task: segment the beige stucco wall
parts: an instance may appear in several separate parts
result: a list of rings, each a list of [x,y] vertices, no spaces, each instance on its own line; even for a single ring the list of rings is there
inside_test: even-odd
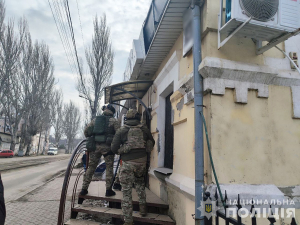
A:
[[[299,175],[300,167],[299,161],[300,157],[300,120],[292,119],[292,96],[290,87],[274,86],[269,86],[269,98],[257,98],[257,91],[248,91],[248,104],[239,104],[234,102],[234,90],[227,89],[224,96],[213,95],[209,93],[204,96],[204,112],[215,165],[220,184],[273,184],[277,186],[287,186],[300,185]],[[275,49],[271,49],[258,57],[255,52],[255,45],[251,39],[234,37],[218,51],[217,40],[217,16],[219,12],[219,0],[206,1],[202,13],[202,58],[209,57],[215,57],[245,63],[260,65],[266,65],[266,58],[284,59],[284,55]],[[184,100],[182,94],[175,90],[171,98],[173,113],[174,137],[174,161],[173,174],[191,179],[195,179],[194,124],[194,104],[183,104]],[[170,205],[169,214],[179,224],[194,224],[191,214],[195,212],[193,199],[177,188],[167,183],[162,183],[152,174],[149,179],[151,191],[162,198],[167,196],[167,200]],[[176,52],[179,64],[178,80],[188,76],[193,70],[193,56],[191,52],[187,57],[182,58],[182,48],[183,34],[181,34],[167,56],[162,62],[154,78],[158,77],[171,57]],[[158,167],[159,137],[159,133],[157,129],[158,117],[155,108],[152,112],[151,132],[157,144],[151,154],[150,170]],[[214,182],[207,150],[206,137],[204,136],[205,183],[210,184]],[[153,88],[143,99],[149,105],[154,105],[160,98]],[[284,50],[284,42],[278,46]],[[262,225],[266,220],[262,220]]]
[[[210,133],[213,156],[220,183],[253,184],[274,184],[278,186],[287,186],[300,185],[299,173],[300,169],[300,120],[292,119],[292,109],[291,88],[280,86],[269,86],[269,98],[257,98],[257,91],[248,91],[248,104],[238,104],[234,102],[234,91],[227,88],[224,96],[211,95],[210,115],[211,119],[211,129]]]
[[[187,105],[183,105],[183,97],[176,100],[177,93],[174,93],[171,97],[172,107],[174,114],[173,124],[174,130],[174,165],[173,172],[194,179],[195,177],[195,156],[194,145],[195,141],[194,134],[194,111],[193,104]]]
[[[174,44],[174,45],[168,54],[162,62],[154,77],[154,80],[162,70],[174,52],[176,51],[180,66],[179,69],[179,79],[192,73],[193,69],[193,55],[191,51],[184,59],[183,56],[183,31]]]
[[[185,105],[183,103],[183,96],[177,91],[175,89],[171,99],[173,115],[174,135],[174,160],[173,175],[193,180],[195,176],[194,151],[194,123],[193,104]],[[194,202],[190,196],[185,195],[178,187],[175,187],[166,182],[162,183],[152,173],[149,178],[149,184],[150,190],[167,202],[169,205],[169,215],[179,224],[185,225],[195,223],[191,215],[195,213]],[[185,58],[182,57],[182,49],[183,35],[181,34],[178,38],[173,47],[167,56],[162,62],[155,76],[155,79],[161,72],[174,53],[175,53],[178,61],[178,74],[177,81],[191,74],[193,69],[193,57],[191,53]],[[156,144],[151,154],[150,169],[152,170],[158,168],[158,156],[160,149],[159,142],[159,138],[165,138],[160,135],[158,128],[158,112],[155,108],[152,112],[151,132],[156,142]],[[155,86],[147,92],[143,99],[146,105],[150,105],[154,106],[159,100],[159,95],[155,90]]]

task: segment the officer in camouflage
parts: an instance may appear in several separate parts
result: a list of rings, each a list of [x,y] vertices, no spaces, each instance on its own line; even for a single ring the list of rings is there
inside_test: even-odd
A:
[[[122,187],[123,196],[122,207],[125,223],[124,225],[133,225],[132,210],[132,191],[133,183],[135,184],[136,190],[139,198],[139,202],[140,212],[141,216],[146,216],[147,212],[146,203],[145,182],[147,154],[146,147],[150,142],[153,148],[155,142],[148,128],[140,123],[140,116],[138,112],[134,109],[129,109],[126,115],[125,125],[118,130],[113,139],[111,147],[112,151],[116,154],[120,154],[122,159],[122,166],[120,174],[120,180]]]
[[[86,195],[88,192],[88,188],[98,164],[100,158],[103,154],[106,165],[106,196],[112,196],[116,193],[112,190],[113,174],[114,154],[111,149],[110,143],[96,143],[96,150],[91,152],[90,153],[88,168],[84,176],[82,188],[80,195]],[[103,114],[104,116],[109,117],[108,130],[110,130],[112,135],[120,128],[120,124],[118,120],[113,117],[115,110],[112,105],[109,104],[105,107],[102,108],[104,109]],[[89,137],[89,132],[94,129],[95,119],[89,123],[85,129],[84,133],[86,137]],[[82,200],[78,203],[82,203]]]

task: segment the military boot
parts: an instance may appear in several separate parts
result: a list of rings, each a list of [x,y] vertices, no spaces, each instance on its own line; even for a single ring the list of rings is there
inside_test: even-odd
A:
[[[121,185],[118,183],[114,183],[113,188],[113,189],[121,191]]]
[[[147,208],[146,204],[142,204],[138,207],[140,208],[139,212],[142,217],[145,217],[147,214]]]
[[[86,189],[82,189],[80,193],[80,195],[87,195],[88,194],[88,190]]]
[[[108,197],[116,195],[116,194],[113,190],[109,189],[111,190],[106,190],[106,192],[105,196]]]

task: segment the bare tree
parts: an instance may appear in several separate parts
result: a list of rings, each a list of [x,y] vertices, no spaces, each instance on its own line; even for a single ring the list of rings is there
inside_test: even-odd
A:
[[[78,109],[72,101],[70,101],[70,103],[64,105],[63,116],[64,120],[63,127],[64,133],[67,139],[68,144],[68,148],[66,149],[66,153],[71,153],[71,151],[73,147],[73,143],[75,138],[79,131],[81,117],[79,107]]]
[[[63,98],[63,94],[61,90],[57,90],[59,91],[55,91],[53,104],[52,105],[51,109],[52,113],[51,114],[52,118],[51,123],[54,129],[54,135],[55,143],[56,147],[59,147],[59,141],[60,141],[62,137],[64,132],[63,127],[64,120],[63,119],[63,101],[62,103]]]
[[[29,106],[27,122],[28,123],[27,130],[28,133],[31,138],[28,139],[26,154],[27,156],[31,150],[32,138],[34,136],[44,128],[43,124],[44,124],[46,119],[50,116],[50,107],[54,85],[55,80],[53,74],[54,68],[53,63],[48,46],[42,43],[42,44],[36,42],[33,48],[32,53],[31,59],[32,65],[32,70],[28,70],[29,74],[28,75],[29,79],[28,83],[27,88],[29,102],[28,104]],[[49,123],[49,121],[46,122]]]
[[[10,19],[7,25],[2,26],[1,30],[0,43],[0,90],[3,90],[4,86],[7,86],[6,82],[10,78],[16,73],[20,62],[20,56],[22,52],[27,31],[28,27],[27,28],[27,23],[25,19],[21,19],[19,22],[19,32],[16,34],[15,29],[14,20]]]
[[[107,25],[105,13],[100,19],[96,16],[94,20],[94,34],[92,40],[92,45],[89,47],[87,47],[85,53],[87,62],[89,69],[89,74],[84,76],[81,72],[78,81],[78,85],[77,87],[80,95],[87,100],[90,107],[91,112],[91,116],[93,119],[96,115],[100,107],[99,105],[105,87],[111,83],[111,77],[113,72],[114,54],[110,38],[110,29]]]
[[[1,96],[0,100],[2,104],[2,109],[6,117],[8,122],[11,135],[11,144],[10,149],[14,151],[15,149],[15,145],[18,128],[24,112],[26,97],[22,88],[20,81],[20,72],[19,68],[20,62],[20,58],[21,54],[22,54],[28,28],[27,27],[27,23],[25,19],[21,19],[19,22],[19,29],[18,33],[15,32],[14,21],[10,20],[7,25],[2,27],[2,36],[0,36],[0,84]]]
[[[2,35],[2,32],[4,24],[5,15],[6,11],[5,7],[4,2],[3,0],[0,0],[0,35]]]
[[[5,10],[5,5],[3,0],[0,0],[0,39],[4,38],[3,37],[3,32],[5,24],[4,25],[5,14],[6,8]],[[0,84],[4,83],[5,81],[5,77],[4,77],[2,72],[0,72]],[[0,44],[0,56],[3,56],[4,54],[3,47],[2,49],[2,44]],[[3,63],[2,61],[4,60],[1,60],[0,63],[0,67],[3,67]],[[0,88],[0,92],[1,94],[2,87],[1,85]]]

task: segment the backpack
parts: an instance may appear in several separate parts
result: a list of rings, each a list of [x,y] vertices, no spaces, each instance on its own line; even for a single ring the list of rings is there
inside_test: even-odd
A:
[[[142,129],[143,125],[139,124],[141,125],[134,126],[130,126],[126,125],[124,126],[129,128],[129,130],[127,136],[127,140],[126,144],[127,144],[130,150],[135,149],[145,149],[146,146],[145,145],[146,143],[144,139],[143,131]]]
[[[95,141],[98,143],[105,143],[109,145],[111,144],[113,135],[114,135],[114,128],[109,126],[109,121],[112,116],[108,116],[102,115],[96,117],[95,122],[94,128],[93,132],[95,136]]]

